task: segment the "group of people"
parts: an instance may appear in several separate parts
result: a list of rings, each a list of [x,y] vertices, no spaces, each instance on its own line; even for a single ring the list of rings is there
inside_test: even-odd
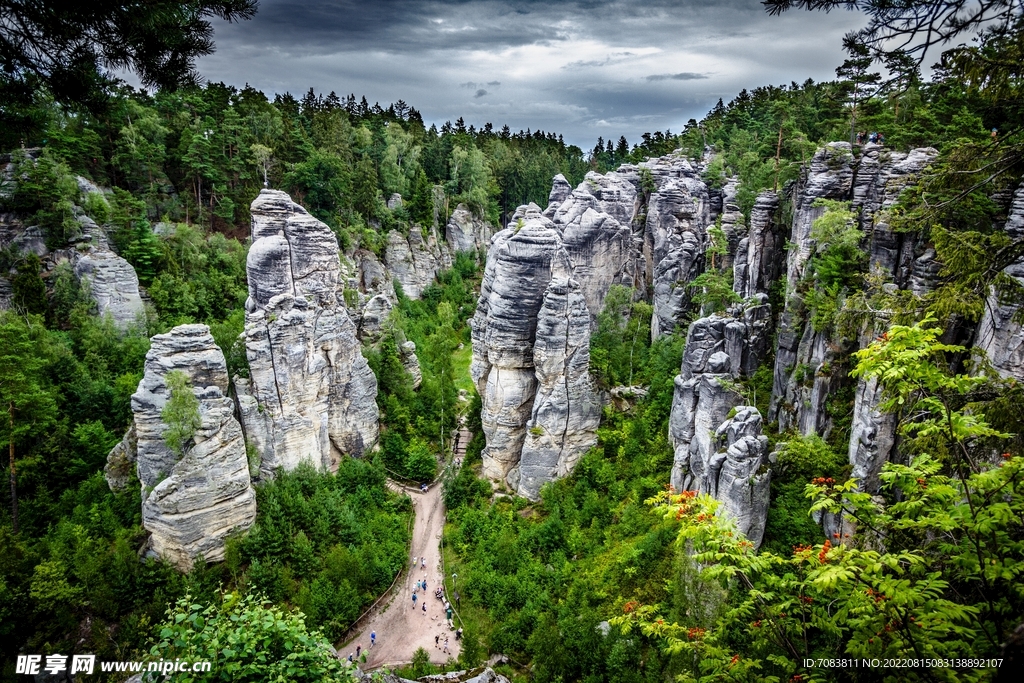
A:
[[[856,140],[857,144],[863,144],[866,142],[873,144],[877,144],[881,145],[884,144],[884,134],[880,132],[868,132],[865,131],[856,133]]]
[[[348,655],[347,660],[350,664],[353,663],[360,658],[362,648],[361,644],[357,644],[355,652]],[[370,645],[371,649],[375,644],[376,640],[376,635],[375,631],[371,631],[370,638]]]

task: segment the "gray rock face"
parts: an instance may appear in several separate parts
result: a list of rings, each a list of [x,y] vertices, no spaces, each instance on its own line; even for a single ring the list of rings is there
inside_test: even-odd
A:
[[[251,485],[242,430],[234,416],[234,402],[227,397],[228,379],[225,358],[205,325],[182,325],[165,334],[153,336],[145,365],[145,374],[132,400],[137,448],[137,469],[143,492],[143,525],[151,533],[150,546],[152,551],[184,572],[200,557],[216,562],[223,559],[225,540],[233,531],[250,527],[256,515],[255,495]],[[189,377],[193,391],[199,402],[201,425],[183,454],[172,452],[164,440],[165,424],[160,416],[170,396],[165,377],[172,371],[181,371]],[[123,448],[130,449],[130,442],[127,436]]]
[[[463,204],[459,204],[453,212],[445,227],[445,239],[452,253],[486,250],[489,246],[494,229],[486,222],[476,218],[470,210]]]
[[[591,173],[573,190],[562,176],[555,177],[547,208],[520,206],[513,214],[508,228],[493,237],[473,326],[473,360],[471,372],[483,400],[482,420],[487,443],[482,472],[491,479],[503,479],[522,495],[535,499],[543,483],[567,474],[595,439],[601,404],[588,376],[589,335],[611,286],[618,284],[630,287],[641,297],[653,289],[656,319],[652,324],[657,335],[673,330],[690,302],[684,286],[701,271],[710,213],[709,192],[693,166],[680,155],[671,155],[605,174]],[[655,191],[648,185],[641,189],[641,177],[648,173]]]
[[[412,299],[418,299],[426,287],[433,282],[438,272],[451,267],[452,257],[447,245],[437,239],[436,231],[431,230],[425,239],[419,227],[414,224],[410,229],[408,237],[404,237],[399,231],[388,232],[388,241],[385,249],[384,262],[392,277],[400,283],[405,294]]]
[[[691,301],[687,286],[703,269],[703,253],[707,245],[707,228],[710,223],[710,205],[707,187],[685,159],[677,158],[675,164],[656,163],[650,165],[650,173],[660,172],[655,178],[664,179],[650,198],[647,210],[644,249],[648,257],[649,279],[653,288],[652,302],[654,309],[652,321],[652,338],[672,333]]]
[[[794,197],[794,217],[791,241],[793,245],[787,256],[787,305],[780,319],[772,395],[769,417],[778,421],[780,431],[795,429],[804,434],[817,433],[825,436],[831,429],[831,420],[825,408],[829,395],[847,380],[832,370],[837,357],[846,354],[850,341],[831,338],[826,332],[817,332],[811,327],[802,299],[796,292],[808,262],[816,247],[810,233],[814,222],[826,209],[813,205],[819,199],[849,200],[858,217],[858,227],[864,231],[870,269],[886,277],[898,287],[916,287],[923,291],[928,287],[928,274],[931,268],[927,248],[911,236],[893,233],[889,226],[887,210],[896,202],[901,193],[934,158],[937,152],[930,148],[915,149],[908,153],[892,152],[873,144],[863,146],[858,157],[848,143],[836,142],[819,149],[802,175]],[[865,406],[865,415],[873,412]]]
[[[416,352],[416,346],[414,342],[410,341],[405,341],[400,345],[399,350],[403,366],[413,379],[413,389],[419,388],[422,383],[422,373],[419,361]]]
[[[145,309],[140,296],[138,277],[131,264],[107,248],[89,246],[79,253],[74,260],[74,273],[82,281],[88,283],[90,295],[96,303],[101,316],[109,313],[118,327],[124,329],[145,320]]]
[[[570,258],[573,277],[579,284],[592,318],[601,312],[606,294],[613,283],[635,287],[640,285],[633,264],[631,220],[637,193],[632,184],[613,172],[603,176],[590,172],[583,183],[571,193],[553,213],[552,220],[562,239],[563,245]]]
[[[104,468],[104,475],[111,491],[117,492],[125,490],[129,482],[132,470],[136,467],[137,453],[137,439],[134,424],[132,424],[121,441],[112,448],[107,457],[107,462]]]
[[[987,299],[985,310],[975,336],[975,346],[986,353],[994,368],[1004,377],[1024,381],[1024,328],[1013,318],[1024,304],[1008,302],[1001,303],[993,292]],[[1004,230],[1010,238],[1016,241],[1024,239],[1024,183],[1015,192]],[[1024,285],[1024,258],[1008,267],[1003,271]]]
[[[290,470],[305,461],[320,469],[335,470],[342,454],[360,456],[375,444],[378,436],[377,383],[360,351],[355,328],[340,298],[340,263],[337,243],[329,228],[290,200],[286,193],[263,189],[252,205],[252,242],[247,261],[249,297],[246,303],[245,341],[251,379],[248,391],[264,418],[251,420],[253,411],[242,411],[245,430],[251,442],[266,444],[261,452],[261,475],[270,476],[279,468]]]
[[[779,198],[775,192],[763,191],[756,199],[751,215],[749,232],[740,239],[736,251],[734,270],[734,291],[744,298],[751,297],[758,293],[768,293],[770,285],[781,275],[781,259],[784,241],[774,217],[779,205]],[[727,223],[723,215],[723,227]]]
[[[526,498],[538,499],[542,484],[570,473],[581,456],[597,442],[596,432],[600,419],[600,401],[593,387],[589,374],[590,315],[579,284],[564,272],[554,275],[547,289],[538,317],[533,357],[538,387],[521,454],[518,493]]]
[[[736,380],[753,373],[766,352],[770,309],[765,295],[759,295],[759,304],[734,312],[736,317],[715,315],[695,321],[689,328],[680,373],[675,379],[675,389],[669,423],[669,434],[675,453],[670,482],[676,490],[696,490],[709,493],[723,502],[723,507],[753,543],[759,544],[763,533],[768,501],[767,439],[761,435],[761,416],[754,407],[741,407],[745,400],[736,390]],[[728,414],[737,409],[731,421]]]
[[[483,475],[493,479],[505,479],[519,463],[537,389],[533,350],[536,339],[537,320],[551,277],[552,260],[561,247],[560,238],[552,222],[541,215],[536,206],[521,221],[495,235],[488,255],[477,309],[472,320],[473,354],[471,373],[484,404],[481,417],[487,444],[483,452]]]
[[[866,381],[859,380],[856,391],[848,454],[852,466],[851,477],[859,481],[859,490],[873,492],[878,490],[881,467],[889,458],[895,444],[898,414],[883,412],[879,409],[883,392],[876,377]]]

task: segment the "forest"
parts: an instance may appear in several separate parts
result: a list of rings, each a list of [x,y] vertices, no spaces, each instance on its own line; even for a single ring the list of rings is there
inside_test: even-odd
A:
[[[9,283],[10,310],[0,311],[0,401],[6,414],[0,437],[9,489],[0,516],[0,679],[18,681],[13,662],[24,652],[89,652],[110,660],[203,655],[224,665],[211,680],[351,680],[350,673],[321,647],[338,641],[407,563],[413,507],[385,485],[388,478],[419,482],[444,477],[446,562],[458,576],[463,647],[448,669],[477,667],[493,654],[505,655],[498,671],[515,681],[1007,681],[1012,671],[981,665],[923,666],[883,671],[808,669],[804,660],[837,658],[1004,659],[1024,615],[1024,386],[986,369],[986,359],[972,358],[963,331],[982,317],[989,292],[1019,306],[1022,287],[1002,270],[1024,257],[1024,244],[1003,234],[1007,199],[1024,177],[1021,76],[1024,22],[1018,3],[994,3],[1004,9],[970,46],[947,50],[926,78],[914,54],[884,49],[884,15],[861,43],[851,39],[835,80],[746,89],[679,130],[645,134],[637,143],[600,138],[590,151],[566,144],[556,132],[451,122],[427,127],[419,110],[401,100],[386,106],[333,92],[273,95],[222,83],[143,88],[106,81],[83,97],[31,73],[0,78],[0,148],[10,166],[0,190],[4,230],[38,226],[50,251],[75,243],[86,215],[105,230],[113,249],[132,265],[145,292],[145,314],[125,330],[103,315],[69,266],[46,269],[38,256],[8,240],[0,253],[0,271]],[[873,280],[847,204],[830,204],[801,290],[813,328],[851,339],[882,309],[885,331],[841,362],[847,377],[878,379],[886,393],[885,411],[899,412],[902,460],[885,465],[880,505],[856,487],[846,455],[852,388],[828,406],[835,425],[824,437],[765,427],[776,460],[764,540],[756,552],[717,514],[713,499],[667,489],[673,458],[668,422],[687,329],[652,341],[650,293],[613,286],[590,339],[590,373],[598,387],[644,386],[645,392],[604,408],[597,442],[568,477],[546,485],[537,503],[502,493],[479,476],[483,436],[480,398],[469,376],[470,321],[476,306],[486,255],[461,253],[416,300],[401,293],[380,339],[361,349],[377,380],[382,429],[379,448],[365,459],[343,459],[336,474],[305,467],[258,484],[256,524],[228,543],[225,560],[183,572],[139,552],[146,540],[138,479],[114,493],[103,476],[104,464],[132,421],[131,396],[139,385],[151,337],[187,322],[208,324],[233,376],[248,376],[243,333],[250,203],[264,186],[283,190],[334,231],[341,252],[383,254],[388,234],[444,225],[459,204],[499,229],[522,203],[546,207],[553,176],[561,173],[574,188],[591,171],[603,173],[676,151],[703,165],[702,179],[714,190],[734,181],[739,209],[748,219],[761,190],[780,192],[779,221],[793,222],[792,191],[817,148],[880,130],[890,150],[935,147],[938,159],[890,212],[897,231],[927,234],[942,266],[934,292],[915,298]],[[691,320],[736,304],[731,273],[717,270],[711,247],[705,272],[695,282]],[[767,416],[773,377],[770,357],[739,389]],[[824,537],[821,514],[847,514],[870,539],[860,544]],[[460,417],[474,435],[460,469],[444,469]],[[417,389],[402,364],[400,346],[414,340],[424,379]],[[782,281],[771,291],[775,329],[788,294]],[[438,667],[415,660],[405,675],[433,674]],[[776,11],[838,4],[777,2]]]

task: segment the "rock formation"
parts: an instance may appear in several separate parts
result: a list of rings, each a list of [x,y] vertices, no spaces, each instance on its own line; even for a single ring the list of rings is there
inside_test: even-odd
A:
[[[384,262],[392,278],[400,283],[404,293],[410,298],[418,299],[426,287],[433,282],[438,272],[451,267],[453,259],[446,243],[438,240],[436,231],[430,230],[425,238],[418,225],[413,225],[410,229],[407,237],[397,230],[393,230],[388,233],[384,258]]]
[[[559,236],[552,222],[541,215],[535,205],[524,217],[495,236],[489,251],[478,304],[472,321],[473,353],[471,373],[482,399],[483,407],[481,417],[487,445],[483,453],[483,474],[491,479],[504,479],[517,469],[537,389],[533,349],[536,340],[537,320],[551,277],[551,262],[561,245]],[[514,475],[510,483],[517,489],[518,483]]]
[[[87,283],[89,295],[97,304],[98,312],[101,316],[109,314],[117,327],[124,329],[145,320],[145,310],[141,299],[138,277],[132,266],[124,259],[110,250],[103,230],[88,216],[81,214],[77,218],[88,241],[84,240],[69,252],[75,275],[82,283]]]
[[[993,366],[1000,375],[1024,381],[1024,329],[1016,318],[1024,302],[1001,302],[993,292],[987,298],[984,313],[975,335],[975,346],[986,353]],[[1008,236],[1015,241],[1024,240],[1024,183],[1015,192],[1004,229]],[[1006,274],[1024,286],[1024,258],[1004,269]]]
[[[538,387],[521,454],[518,493],[528,498],[537,499],[542,484],[570,473],[579,459],[597,441],[596,432],[600,419],[600,401],[593,388],[589,373],[590,316],[580,284],[563,271],[553,277],[545,293],[537,321],[536,342],[533,349],[533,360]]]
[[[181,325],[166,334],[153,336],[146,359],[144,376],[132,398],[138,476],[143,490],[142,523],[151,534],[150,549],[185,572],[200,556],[211,562],[223,559],[225,540],[232,532],[249,527],[255,519],[256,505],[250,478],[245,443],[240,426],[234,415],[234,402],[227,396],[228,378],[225,359],[206,325]],[[165,424],[161,414],[170,396],[165,377],[174,370],[186,373],[199,404],[201,425],[182,454],[172,451],[164,441]],[[123,445],[125,454],[115,448],[108,462],[108,478],[113,477],[112,486],[118,482],[123,461],[130,461],[131,436],[130,432]]]
[[[780,431],[795,429],[804,434],[818,433],[825,436],[831,429],[831,419],[826,409],[829,396],[847,380],[841,373],[833,372],[837,359],[848,354],[850,341],[832,338],[828,332],[814,330],[807,318],[805,307],[797,289],[816,244],[810,235],[814,221],[824,214],[826,208],[814,205],[820,199],[848,200],[858,216],[858,227],[864,232],[870,270],[885,277],[898,287],[924,286],[933,260],[928,259],[928,246],[912,235],[892,232],[889,225],[887,209],[893,205],[903,190],[934,158],[937,152],[932,148],[915,149],[908,153],[891,152],[875,144],[863,145],[858,157],[849,143],[835,141],[818,150],[804,171],[795,191],[793,225],[786,267],[786,307],[780,319],[775,363],[773,393],[768,417],[777,420]],[[864,406],[862,414],[870,414],[873,409]]]
[[[695,490],[710,494],[723,502],[723,508],[753,543],[760,544],[767,512],[769,478],[767,440],[761,433],[761,416],[755,408],[743,405],[745,399],[737,390],[737,380],[751,375],[764,357],[768,341],[770,309],[764,294],[749,308],[736,307],[729,316],[714,315],[694,321],[689,328],[680,374],[676,379],[668,432],[675,452],[670,482],[676,490]]]
[[[589,173],[574,190],[561,175],[555,177],[546,210],[531,204],[517,208],[507,228],[493,237],[473,326],[473,361],[471,371],[483,401],[482,420],[487,443],[484,453],[484,475],[504,480],[522,495],[535,499],[544,482],[567,474],[595,439],[601,403],[588,374],[590,332],[612,285],[626,285],[640,298],[653,290],[656,321],[652,324],[654,336],[672,331],[690,304],[685,285],[703,268],[703,253],[710,216],[709,192],[694,167],[678,153],[604,174]]]
[[[337,242],[330,229],[292,201],[285,192],[264,189],[252,204],[252,242],[247,261],[249,297],[246,303],[245,341],[251,381],[239,397],[246,436],[258,450],[261,475],[270,476],[279,468],[290,470],[305,461],[320,469],[335,470],[342,454],[360,456],[375,444],[378,436],[377,383],[360,350],[355,328],[344,307],[340,282],[340,263]]]
[[[473,252],[488,249],[494,229],[485,221],[478,218],[463,204],[459,204],[453,212],[445,227],[445,240],[452,253],[465,252]]]

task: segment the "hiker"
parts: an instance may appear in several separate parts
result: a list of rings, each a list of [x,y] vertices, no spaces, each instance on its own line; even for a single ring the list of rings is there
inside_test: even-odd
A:
[[[461,640],[463,632],[463,628],[459,628],[456,632],[455,635],[455,639],[457,640]]]
[[[872,131],[869,135],[869,142],[873,144],[877,143],[877,133]]]
[[[426,602],[424,601],[422,604],[422,610],[425,616],[427,610],[426,606]]]
[[[414,569],[417,564],[419,558],[417,556],[413,556],[412,561],[412,566]]]
[[[425,569],[426,567],[426,560],[425,556],[421,558],[421,569]]]
[[[413,608],[415,609],[417,600],[417,595],[415,591],[414,591],[412,595]]]
[[[439,641],[440,635],[438,634],[439,635],[435,635],[435,645],[438,649],[440,648]]]
[[[376,637],[375,631],[371,631],[370,637],[371,641],[371,648],[374,646]]]
[[[864,137],[864,133],[862,132],[857,132],[856,135],[856,143],[858,144],[862,144],[863,142]]]
[[[427,583],[426,579],[423,579],[422,584],[423,590],[426,591],[427,589]]]
[[[446,636],[444,644],[443,652],[448,653],[450,654],[449,645],[449,640],[447,636]]]
[[[878,133],[877,134],[877,144],[882,145],[884,144],[884,134],[880,132]]]
[[[354,654],[350,653],[347,659],[348,662],[351,663],[353,662],[353,655]]]
[[[357,645],[356,651],[355,656],[356,654],[356,658],[359,658],[361,653],[361,645]]]
[[[998,138],[998,129],[994,127],[994,128],[991,129],[991,133],[990,136],[993,142],[995,142]]]

